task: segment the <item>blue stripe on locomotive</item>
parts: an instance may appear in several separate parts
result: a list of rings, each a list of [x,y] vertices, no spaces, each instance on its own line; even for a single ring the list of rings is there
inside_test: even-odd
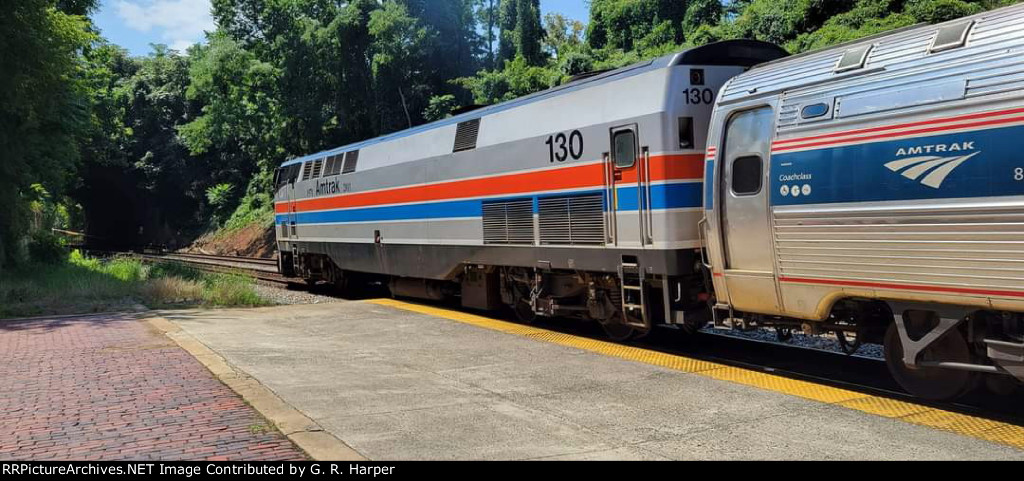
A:
[[[443,218],[469,218],[482,216],[482,199],[471,199],[391,206],[359,208],[313,212],[300,212],[295,215],[297,224],[309,224],[409,220],[425,220]],[[673,184],[660,184],[651,186],[652,208],[657,209],[699,207],[702,187],[699,182]],[[618,189],[619,210],[637,210],[638,202],[637,187],[623,187]],[[275,221],[279,223],[288,220],[289,214],[278,214]],[[602,193],[601,190],[571,194],[578,195]],[[549,197],[556,194],[539,194],[531,198]],[[537,208],[534,201],[534,212]]]
[[[806,204],[1000,196],[1024,194],[1024,126],[1008,127],[877,142],[791,153],[773,153],[771,160],[771,200],[773,205],[802,205]],[[954,168],[942,181],[938,189],[921,183],[932,170],[927,170],[913,179],[901,175],[908,167],[894,171],[884,165],[892,161],[920,156],[951,158],[978,153]],[[802,188],[809,185],[810,195],[782,195],[784,185],[790,190],[794,187]],[[944,145],[948,148],[954,144],[962,148],[957,151],[927,152],[925,146]]]

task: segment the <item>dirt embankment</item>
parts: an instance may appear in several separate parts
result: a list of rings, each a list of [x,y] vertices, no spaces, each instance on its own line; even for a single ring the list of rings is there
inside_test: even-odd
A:
[[[243,228],[229,232],[221,230],[206,234],[200,237],[184,250],[184,252],[217,255],[233,255],[251,257],[276,257],[274,225],[252,224]]]

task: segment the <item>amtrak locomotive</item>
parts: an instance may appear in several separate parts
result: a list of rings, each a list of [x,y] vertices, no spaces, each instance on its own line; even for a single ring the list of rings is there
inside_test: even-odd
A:
[[[582,78],[559,87],[408,130],[285,162],[276,174],[276,226],[281,273],[317,282],[385,281],[394,295],[430,299],[458,297],[466,308],[509,308],[524,323],[543,315],[598,321],[613,340],[643,335],[659,324],[695,330],[711,322],[723,327],[834,332],[852,350],[863,342],[884,343],[889,370],[906,389],[925,398],[953,398],[983,381],[999,391],[1024,378],[1024,161],[1018,155],[1024,144],[1024,7],[1010,7],[938,25],[915,27],[791,58],[776,45],[746,40],[722,42]]]

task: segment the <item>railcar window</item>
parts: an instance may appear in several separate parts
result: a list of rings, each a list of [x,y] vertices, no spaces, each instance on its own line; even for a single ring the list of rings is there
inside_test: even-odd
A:
[[[679,149],[693,149],[695,144],[694,137],[693,117],[678,117],[678,129]]]
[[[732,189],[734,194],[739,195],[750,195],[758,193],[761,189],[762,177],[762,159],[758,156],[744,156],[734,159],[732,166]]]
[[[636,144],[635,133],[631,130],[624,130],[615,133],[613,137],[613,147],[614,163],[616,168],[627,168],[631,167],[635,164],[636,156]]]
[[[829,106],[825,103],[816,103],[814,104],[805,105],[801,110],[801,118],[806,119],[811,119],[821,117],[825,115],[829,112]]]

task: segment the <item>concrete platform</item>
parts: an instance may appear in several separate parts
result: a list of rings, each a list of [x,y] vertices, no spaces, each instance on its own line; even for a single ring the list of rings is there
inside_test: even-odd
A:
[[[1024,459],[1024,450],[991,441],[993,430],[1008,429],[1006,436],[1020,436],[1016,426],[983,425],[989,436],[980,439],[907,421],[914,416],[940,416],[900,403],[901,413],[878,415],[848,407],[851,403],[872,404],[860,395],[843,406],[758,387],[756,382],[732,382],[745,376],[733,368],[710,375],[669,368],[545,341],[543,336],[526,337],[484,327],[486,320],[473,325],[451,319],[368,302],[349,302],[325,305],[303,305],[241,310],[173,311],[158,313],[223,357],[233,367],[248,374],[368,459],[891,459]],[[954,415],[942,422],[963,422]]]

